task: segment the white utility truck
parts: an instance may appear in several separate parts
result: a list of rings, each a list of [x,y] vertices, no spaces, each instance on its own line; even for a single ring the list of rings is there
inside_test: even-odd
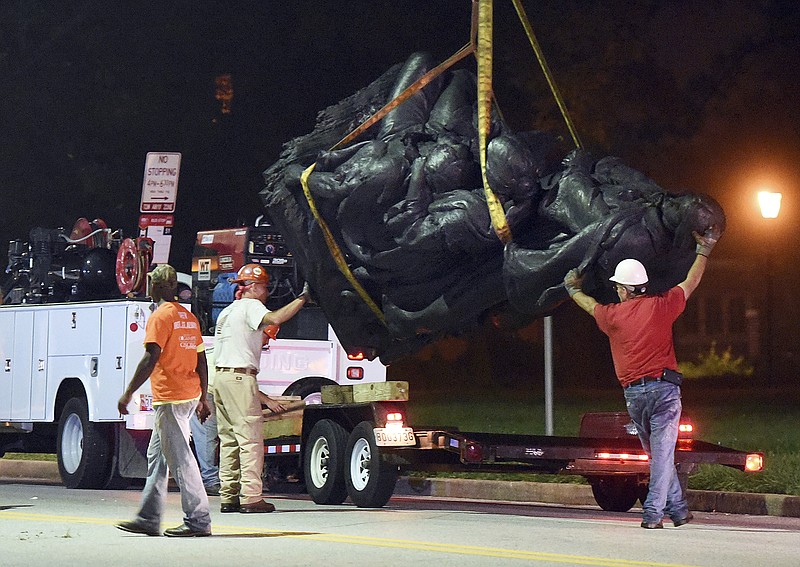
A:
[[[0,378],[0,457],[7,451],[56,452],[62,481],[67,487],[96,488],[119,485],[126,479],[146,476],[146,449],[153,421],[152,400],[149,381],[134,394],[129,416],[120,416],[116,404],[142,356],[146,321],[156,306],[140,290],[149,261],[144,253],[148,244],[122,239],[95,220],[95,232],[75,234],[81,219],[70,235],[62,229],[33,229],[29,242],[12,241],[9,251],[9,277],[3,286],[3,304],[0,308],[0,360],[4,366]],[[316,402],[322,385],[386,381],[386,368],[379,362],[346,353],[319,309],[305,308],[262,352],[262,367],[258,377],[261,389],[270,395],[290,395]],[[181,300],[190,301],[203,322],[213,322],[208,305],[201,300],[211,285],[223,287],[228,283],[225,277],[194,274],[194,288],[182,283]],[[225,266],[234,272],[245,262],[271,260],[269,256],[245,253]],[[278,272],[273,279],[282,285],[288,285]],[[224,307],[225,299],[215,298],[215,308]],[[234,229],[226,232],[243,232],[246,240],[248,229]],[[191,295],[197,290],[200,300],[194,301]],[[214,327],[206,325],[204,331],[210,333]]]

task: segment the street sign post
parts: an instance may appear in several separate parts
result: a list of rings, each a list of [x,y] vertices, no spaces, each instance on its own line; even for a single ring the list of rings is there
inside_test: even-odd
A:
[[[140,213],[174,213],[175,209],[181,158],[181,154],[174,152],[149,152],[146,157],[140,208]]]

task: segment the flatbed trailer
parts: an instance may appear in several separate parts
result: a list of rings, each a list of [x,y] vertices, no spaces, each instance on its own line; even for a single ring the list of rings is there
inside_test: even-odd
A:
[[[453,428],[408,426],[405,421],[407,402],[376,401],[359,403],[308,405],[302,413],[301,434],[265,439],[264,446],[268,475],[293,463],[298,464],[308,492],[317,504],[341,504],[348,496],[358,507],[382,507],[391,497],[398,474],[412,471],[503,472],[579,475],[588,479],[599,507],[611,511],[627,511],[638,501],[646,498],[649,473],[648,459],[626,413],[596,413],[584,415],[578,437],[463,432]],[[761,471],[764,455],[741,451],[694,439],[685,430],[678,441],[675,462],[684,489],[689,475],[701,463],[719,464],[745,471]]]

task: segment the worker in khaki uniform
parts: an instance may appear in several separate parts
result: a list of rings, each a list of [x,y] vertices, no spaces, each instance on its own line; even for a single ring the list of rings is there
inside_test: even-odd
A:
[[[216,371],[213,391],[217,413],[217,423],[220,442],[220,490],[221,512],[261,513],[274,511],[274,505],[262,499],[263,441],[263,419],[261,401],[274,413],[285,410],[280,403],[260,393],[256,378],[259,368],[264,331],[268,325],[280,325],[294,316],[309,299],[308,289],[290,303],[275,311],[270,311],[264,306],[269,296],[268,287],[269,278],[265,269],[257,264],[248,264],[241,268],[233,282],[239,285],[236,299],[221,312],[216,323],[214,348]]]

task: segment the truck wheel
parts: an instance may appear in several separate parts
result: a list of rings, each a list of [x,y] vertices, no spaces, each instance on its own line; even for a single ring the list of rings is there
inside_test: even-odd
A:
[[[287,387],[283,394],[285,396],[298,396],[306,401],[306,404],[321,404],[321,388],[325,385],[336,385],[335,381],[321,377],[307,377],[301,379]]]
[[[341,504],[347,497],[344,479],[344,454],[347,437],[347,432],[342,426],[332,420],[322,419],[314,425],[305,444],[304,465],[304,472],[307,491],[316,504]]]
[[[604,476],[589,478],[595,500],[600,507],[605,511],[626,512],[632,508],[639,497],[639,490],[636,476]]]
[[[364,421],[357,425],[353,430],[348,440],[346,453],[348,461],[345,467],[345,478],[347,491],[353,503],[358,507],[371,508],[379,508],[385,505],[392,495],[397,479],[397,468],[384,461],[381,457],[380,450],[375,441],[373,426],[370,422]]]
[[[68,488],[89,488],[94,489],[103,488],[111,476],[112,458],[112,447],[110,429],[111,424],[97,424],[89,421],[87,403],[84,398],[71,398],[66,403],[59,419],[57,442],[57,456],[59,471],[63,484]]]

